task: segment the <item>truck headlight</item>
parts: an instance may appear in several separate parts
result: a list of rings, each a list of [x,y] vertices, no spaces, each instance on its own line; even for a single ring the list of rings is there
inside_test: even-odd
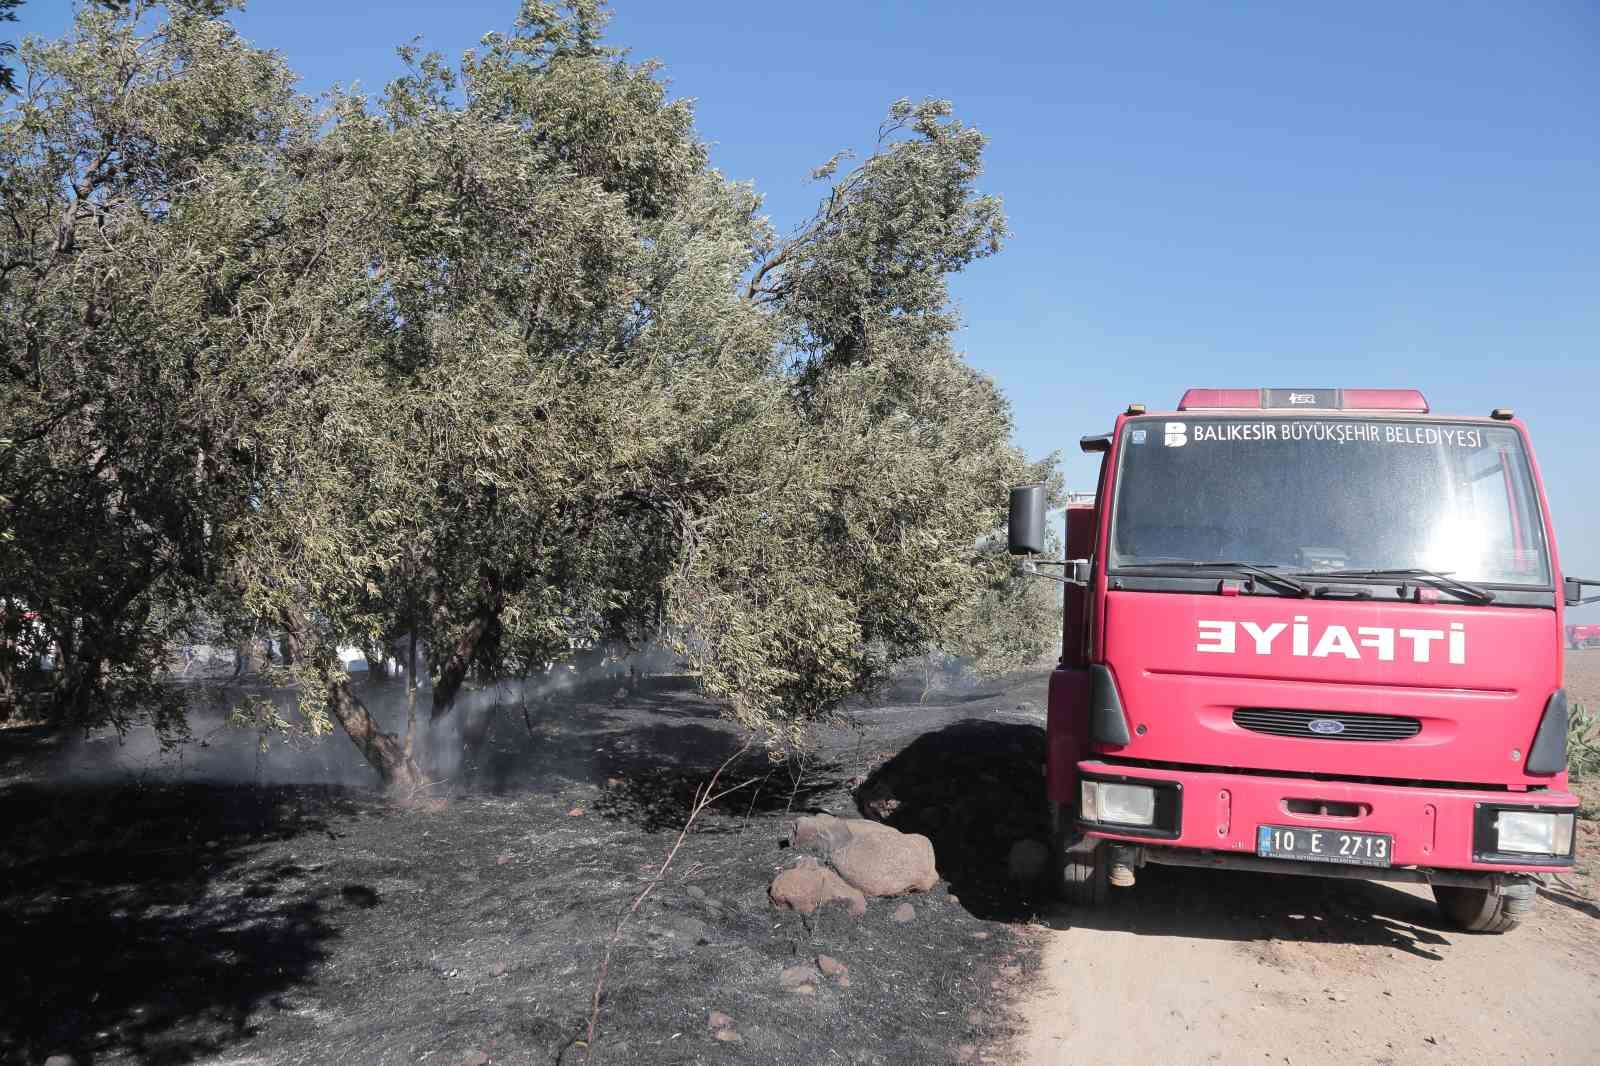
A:
[[[1575,819],[1573,813],[1501,810],[1496,818],[1497,848],[1498,852],[1563,856],[1571,853]]]
[[[1088,822],[1121,824],[1135,826],[1152,826],[1155,820],[1156,798],[1155,788],[1147,786],[1086,780],[1081,780],[1081,818]]]

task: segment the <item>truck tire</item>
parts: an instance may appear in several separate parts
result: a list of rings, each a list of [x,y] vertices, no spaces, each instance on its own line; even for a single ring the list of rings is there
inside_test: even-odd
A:
[[[1501,934],[1515,928],[1532,910],[1537,900],[1537,885],[1531,881],[1520,880],[1501,885],[1498,895],[1492,889],[1434,885],[1433,892],[1441,912],[1455,926],[1469,932]]]
[[[1052,862],[1058,894],[1063,901],[1074,906],[1097,907],[1104,905],[1109,895],[1109,885],[1106,849],[1101,841],[1091,838],[1083,838],[1075,826],[1076,814],[1074,808],[1064,805],[1052,805]]]

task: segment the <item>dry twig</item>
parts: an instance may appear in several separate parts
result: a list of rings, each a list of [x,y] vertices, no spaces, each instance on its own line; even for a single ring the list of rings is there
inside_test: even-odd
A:
[[[716,786],[723,772],[750,749],[752,741],[747,740],[742,746],[725,760],[702,786],[697,787],[694,801],[682,828],[661,864],[626,910],[619,916],[602,954],[591,998],[591,1011],[584,1040],[578,1043],[585,1049],[585,1064],[594,1063],[594,1050],[602,997],[611,959],[626,925],[656,886],[662,882],[700,814],[714,802],[755,782],[758,778],[752,778],[718,792]]]

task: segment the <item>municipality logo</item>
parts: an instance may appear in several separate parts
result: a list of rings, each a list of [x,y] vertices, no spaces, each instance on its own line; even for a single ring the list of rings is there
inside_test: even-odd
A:
[[[1168,447],[1182,447],[1188,442],[1186,423],[1178,422],[1167,422],[1164,428],[1164,444]]]

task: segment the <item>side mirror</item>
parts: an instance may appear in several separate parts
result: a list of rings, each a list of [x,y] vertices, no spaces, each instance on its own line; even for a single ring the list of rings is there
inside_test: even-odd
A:
[[[1600,580],[1569,577],[1565,577],[1564,582],[1564,597],[1566,606],[1577,606],[1600,602],[1600,591],[1588,596],[1584,596],[1584,587],[1600,590]],[[1015,498],[1015,489],[1013,495],[1013,502]]]
[[[1044,553],[1045,533],[1045,486],[1041,484],[1031,484],[1013,488],[1010,493],[1008,524],[1008,551],[1014,555],[1035,555]]]

